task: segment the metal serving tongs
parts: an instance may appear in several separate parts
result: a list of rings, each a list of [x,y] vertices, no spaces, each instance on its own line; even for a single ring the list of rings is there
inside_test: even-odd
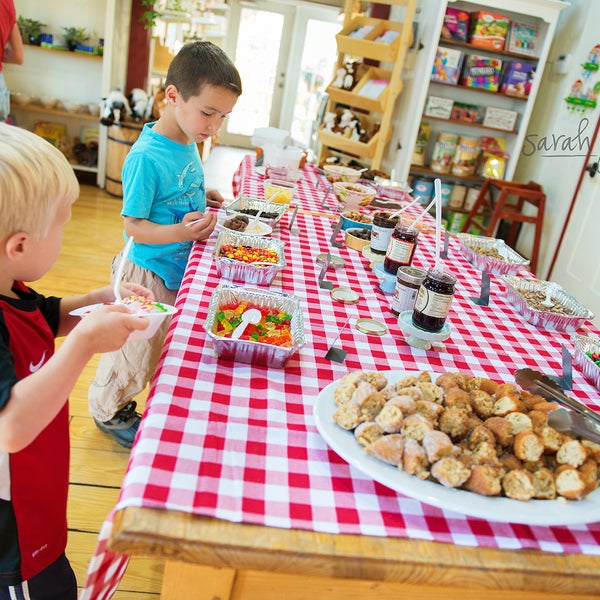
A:
[[[540,395],[549,400],[553,400],[570,410],[560,407],[548,413],[548,421],[550,425],[559,431],[571,431],[592,441],[600,444],[600,414],[589,408],[580,402],[564,394],[562,388],[547,376],[528,368],[516,370],[514,375],[517,383],[524,389],[532,393]]]

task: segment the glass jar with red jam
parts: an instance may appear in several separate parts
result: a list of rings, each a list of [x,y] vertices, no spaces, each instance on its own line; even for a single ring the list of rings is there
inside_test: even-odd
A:
[[[375,212],[373,219],[371,239],[370,244],[370,248],[373,253],[381,255],[385,255],[393,232],[399,220],[399,215],[392,218],[389,217],[394,213],[382,212]]]
[[[395,275],[400,266],[406,266],[411,264],[417,245],[419,230],[405,222],[399,221],[396,225],[389,242],[384,261],[384,268],[387,272]]]
[[[429,270],[418,291],[414,306],[412,320],[414,325],[428,332],[438,332],[442,330],[446,321],[454,294],[457,279],[455,275],[448,271],[438,268],[434,268]]]

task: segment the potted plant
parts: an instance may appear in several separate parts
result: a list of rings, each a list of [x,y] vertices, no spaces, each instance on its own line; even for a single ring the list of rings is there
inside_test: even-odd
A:
[[[81,45],[89,39],[89,35],[85,28],[69,27],[63,27],[64,35],[67,47],[70,51],[74,51],[78,45]]]
[[[17,21],[18,27],[22,37],[23,43],[38,46],[41,44],[41,37],[42,29],[45,25],[45,24],[34,19],[26,18],[19,14]]]

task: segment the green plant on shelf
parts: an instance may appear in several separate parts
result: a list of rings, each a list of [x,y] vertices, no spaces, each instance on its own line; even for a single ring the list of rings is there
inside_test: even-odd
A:
[[[90,36],[85,28],[71,27],[63,27],[64,35],[66,43],[68,49],[72,51],[76,49],[77,45],[81,45],[88,40]]]
[[[17,23],[22,39],[25,44],[36,45],[41,45],[41,37],[42,29],[46,24],[34,19],[24,17],[20,14],[17,19]]]

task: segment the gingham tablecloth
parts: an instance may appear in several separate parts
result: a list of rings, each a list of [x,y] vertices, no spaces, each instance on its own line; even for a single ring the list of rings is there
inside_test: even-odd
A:
[[[561,343],[572,349],[570,334],[544,331],[527,323],[505,299],[500,279],[492,275],[490,305],[477,307],[469,298],[480,293],[481,273],[464,260],[456,240],[451,238],[446,266],[459,277],[449,317],[453,329],[449,339],[427,351],[409,346],[389,308],[390,297],[378,289],[378,281],[364,256],[347,248],[332,249],[329,244],[333,223],[327,218],[299,213],[295,223],[301,233],[295,234],[288,229],[289,212],[274,233],[285,242],[287,265],[271,286],[301,298],[307,343],[282,370],[217,360],[203,328],[211,295],[219,283],[212,257],[214,238],[193,248],[164,352],[152,388],[116,510],[131,506],[183,511],[232,521],[324,532],[412,538],[465,545],[513,549],[532,548],[550,552],[600,554],[600,523],[565,527],[530,526],[488,521],[433,507],[393,491],[361,473],[330,450],[315,428],[312,412],[319,391],[352,369],[462,371],[511,382],[516,368],[529,367],[548,374],[561,372]],[[82,598],[109,598],[126,566],[127,557],[115,555],[105,549],[113,518],[110,514],[103,528]],[[345,259],[345,269],[327,271],[327,279],[336,286],[349,287],[362,295],[357,305],[339,304],[316,282],[321,268],[314,260],[318,254],[331,250]],[[343,365],[323,358],[348,317],[371,317],[388,324],[386,336],[367,336],[351,326],[345,328],[337,345],[349,352]],[[413,264],[425,268],[432,265],[435,247],[433,235],[421,233]],[[573,395],[596,408],[597,391],[575,369]],[[599,335],[590,322],[580,332]]]
[[[305,211],[320,211],[318,212],[337,210],[338,203],[330,184],[324,176],[320,174],[316,166],[307,164],[301,171],[301,177],[297,183],[297,188],[292,203]],[[232,190],[236,197],[240,195],[260,199],[264,199],[264,186],[265,176],[257,172],[254,166],[254,159],[253,155],[247,155],[242,160],[232,179]]]

